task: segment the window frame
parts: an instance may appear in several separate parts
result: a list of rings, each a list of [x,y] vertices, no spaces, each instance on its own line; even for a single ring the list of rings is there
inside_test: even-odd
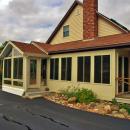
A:
[[[12,67],[12,58],[5,58],[4,61],[4,79],[11,79]],[[8,68],[6,71],[6,75],[7,75],[5,78],[5,61],[9,61],[10,59],[11,64],[10,65],[10,76],[8,78],[9,71],[7,71],[9,69],[8,66],[7,64],[7,68]]]
[[[63,25],[63,37],[65,38],[70,36],[70,26],[69,25],[65,25],[64,27]]]
[[[98,55],[94,56],[94,83],[97,84],[101,84],[110,85],[111,83],[111,55],[109,54],[105,54],[107,55]],[[103,80],[103,57],[105,56],[109,56],[109,83],[104,83]],[[100,74],[101,78],[101,82],[95,82],[95,58],[97,57],[101,57],[101,76]]]
[[[61,58],[61,78],[62,81],[72,81],[72,57],[64,57],[66,58]],[[63,67],[62,64],[63,65],[62,62],[64,59],[65,61],[65,69],[64,67],[65,72],[64,75],[62,75],[63,74],[62,71],[63,73],[62,68]],[[69,62],[70,59],[70,64],[71,66],[70,67],[71,71],[68,70],[69,66],[68,68]],[[70,74],[67,73],[70,72]],[[62,76],[63,76],[65,77],[63,78]],[[70,80],[69,77],[68,76],[70,76]]]
[[[29,68],[30,78],[29,78],[30,82],[29,83],[30,83],[30,85],[36,85],[37,84],[37,59],[30,59],[30,69]],[[31,80],[31,76],[33,75],[31,74],[31,61],[35,61],[35,71],[36,71],[36,73],[35,73],[35,79],[32,78]],[[31,82],[32,80],[35,80],[35,82]],[[33,67],[34,67],[34,64]],[[34,71],[34,70],[33,70]],[[34,73],[34,72],[33,73]]]
[[[50,59],[50,80],[59,80],[59,58],[52,58]],[[57,64],[57,68],[56,68],[56,64]],[[57,69],[57,72],[56,72],[56,69]],[[52,62],[51,61],[52,61]],[[57,63],[56,63],[57,62]],[[52,67],[52,68],[51,68]]]
[[[91,60],[91,56],[80,56],[78,57],[77,58],[77,82],[86,83],[91,83],[91,65],[92,67]],[[90,62],[89,66],[90,68],[89,72],[90,70],[89,75],[89,81],[85,81],[85,77],[86,77],[85,73],[85,69],[87,69],[87,67],[85,67],[86,63],[86,58],[89,58],[89,64]],[[83,73],[82,71],[82,80],[79,79],[81,76],[79,76],[79,58],[82,58],[82,66],[81,64],[83,71],[82,69]]]
[[[21,56],[21,58],[13,58],[13,79],[16,80],[23,80],[23,58]],[[22,69],[22,73],[21,76],[19,75],[20,71],[19,67],[20,69],[20,59],[22,60],[22,67],[21,65]],[[14,73],[16,72],[14,72],[16,67],[17,71],[16,78]],[[15,65],[15,60],[19,60],[17,62],[17,68]],[[21,77],[21,78],[20,79],[20,77]]]

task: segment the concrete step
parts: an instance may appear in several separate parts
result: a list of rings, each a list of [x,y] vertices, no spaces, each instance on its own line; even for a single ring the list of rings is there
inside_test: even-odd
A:
[[[29,99],[33,99],[43,97],[43,95],[45,91],[40,89],[30,89],[25,93],[24,97]]]
[[[117,102],[130,104],[130,99],[124,98],[117,98],[119,97],[116,98]]]

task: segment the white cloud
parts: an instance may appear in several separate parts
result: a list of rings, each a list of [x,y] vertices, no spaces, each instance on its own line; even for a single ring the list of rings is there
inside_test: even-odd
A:
[[[9,3],[9,2],[13,0],[0,0],[0,9],[4,9]]]

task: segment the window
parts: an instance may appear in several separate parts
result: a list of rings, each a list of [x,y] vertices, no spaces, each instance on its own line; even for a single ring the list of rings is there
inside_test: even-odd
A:
[[[41,79],[43,82],[46,78],[46,73],[47,69],[46,71],[47,67],[47,61],[48,60],[44,59],[42,60],[41,61]]]
[[[61,80],[64,80],[71,81],[71,74],[72,62],[72,58],[62,58],[61,63]]]
[[[30,60],[30,84],[36,84],[36,80],[37,70],[37,60]]]
[[[22,79],[23,77],[23,58],[15,58],[14,61],[14,76],[13,74],[14,79]]]
[[[59,59],[57,58],[55,59],[51,59],[50,62],[50,79],[54,80],[58,80],[59,76],[58,78],[59,74]]]
[[[97,83],[101,83],[110,84],[110,56],[109,55],[106,55],[102,56],[95,56],[95,60],[94,71],[94,82]]]
[[[11,78],[11,59],[5,59],[4,62],[4,78]]]
[[[80,82],[90,82],[90,78],[91,66],[91,60],[90,56],[85,56],[87,57],[78,57],[78,71],[76,72],[78,72],[77,76],[77,80]]]
[[[68,37],[69,35],[69,25],[67,25],[63,27],[63,37]]]

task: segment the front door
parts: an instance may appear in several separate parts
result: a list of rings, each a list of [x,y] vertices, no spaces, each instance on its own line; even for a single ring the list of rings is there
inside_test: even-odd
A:
[[[42,86],[46,86],[47,84],[47,80],[46,82],[47,76],[47,60],[45,59],[44,58],[41,62],[41,82]]]
[[[118,85],[118,92],[119,94],[122,93],[128,92],[128,87],[129,89],[128,83],[129,71],[128,67],[129,69],[129,61],[128,57],[122,57],[124,56],[120,57],[119,58],[118,70],[119,68],[118,73],[119,71],[119,77],[120,79]]]
[[[30,86],[33,88],[37,83],[37,60],[35,59],[30,59]]]

